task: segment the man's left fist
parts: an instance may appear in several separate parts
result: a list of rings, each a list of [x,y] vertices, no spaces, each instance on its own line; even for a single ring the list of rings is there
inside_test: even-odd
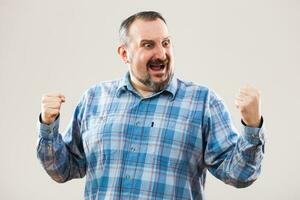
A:
[[[261,120],[260,101],[260,92],[255,88],[249,85],[240,88],[239,92],[236,97],[235,104],[241,113],[242,119],[247,126],[254,127],[259,127],[260,125]]]

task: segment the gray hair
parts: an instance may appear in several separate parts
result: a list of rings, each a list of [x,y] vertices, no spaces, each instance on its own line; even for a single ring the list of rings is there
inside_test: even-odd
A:
[[[166,25],[166,22],[164,18],[163,18],[161,14],[155,11],[143,11],[130,16],[123,21],[122,22],[119,29],[119,36],[120,42],[126,45],[128,45],[128,35],[129,29],[132,24],[135,20],[140,19],[147,21],[154,21],[157,19],[161,19]]]

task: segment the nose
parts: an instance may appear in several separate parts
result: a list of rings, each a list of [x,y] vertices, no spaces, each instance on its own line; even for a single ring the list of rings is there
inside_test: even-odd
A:
[[[154,58],[157,59],[165,60],[166,58],[166,51],[164,47],[160,45],[159,45],[157,46],[156,46],[155,50],[155,54]]]

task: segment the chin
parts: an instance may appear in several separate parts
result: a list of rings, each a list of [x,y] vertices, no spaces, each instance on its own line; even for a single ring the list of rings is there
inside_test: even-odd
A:
[[[168,78],[166,77],[162,77],[164,78],[156,78],[152,79],[152,82],[157,85],[167,84]]]

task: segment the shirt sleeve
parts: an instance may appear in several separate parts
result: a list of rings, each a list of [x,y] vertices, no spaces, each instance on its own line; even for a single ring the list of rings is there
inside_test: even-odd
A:
[[[260,128],[254,128],[246,126],[242,123],[242,132],[239,134],[233,125],[232,120],[227,108],[221,99],[211,92],[206,108],[205,115],[205,123],[204,127],[205,137],[205,143],[204,162],[209,171],[216,177],[226,183],[234,186],[238,188],[246,187],[252,184],[259,176],[261,169],[261,163],[263,158],[265,141],[264,138],[264,125],[263,120]]]
[[[81,178],[85,176],[86,172],[86,160],[83,147],[80,130],[81,122],[80,117],[83,111],[82,104],[82,100],[76,108],[74,114],[63,137],[59,132],[59,123],[60,117],[57,118],[52,124],[48,125],[41,123],[41,116],[39,117],[38,128],[39,135],[37,149],[37,156],[41,163],[43,167],[53,180],[61,183],[70,180],[74,178]]]

